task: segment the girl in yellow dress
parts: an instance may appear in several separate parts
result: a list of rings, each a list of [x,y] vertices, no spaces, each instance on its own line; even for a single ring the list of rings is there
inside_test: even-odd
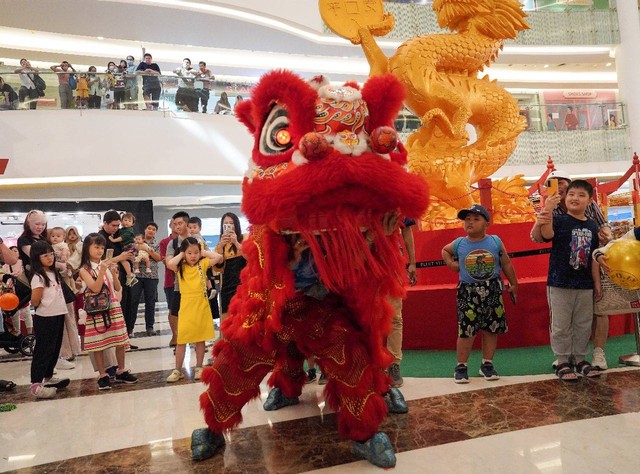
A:
[[[200,379],[205,351],[205,341],[214,338],[213,320],[207,293],[206,278],[207,269],[221,260],[222,256],[214,252],[202,250],[199,242],[194,237],[187,237],[181,243],[179,253],[167,262],[167,267],[175,272],[179,281],[181,301],[178,316],[178,325],[177,344],[175,352],[176,360],[176,367],[167,379],[167,382],[176,382],[184,377],[181,370],[184,362],[187,343],[195,343],[196,349],[196,365],[194,373],[194,380]]]

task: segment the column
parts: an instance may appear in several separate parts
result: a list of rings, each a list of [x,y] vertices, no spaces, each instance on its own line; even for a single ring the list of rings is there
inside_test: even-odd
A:
[[[640,59],[640,18],[637,0],[617,0],[617,8],[620,36],[620,43],[616,50],[616,66],[620,101],[625,104],[625,120],[629,127],[632,151],[640,153],[640,88],[638,84],[640,77],[638,66]]]

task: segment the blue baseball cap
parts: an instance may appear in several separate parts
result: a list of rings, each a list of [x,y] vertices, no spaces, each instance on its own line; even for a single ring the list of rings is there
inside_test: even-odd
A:
[[[458,219],[465,220],[468,214],[472,213],[482,215],[488,223],[490,220],[490,216],[488,212],[484,206],[477,204],[475,204],[470,207],[466,209],[460,210],[457,215]]]

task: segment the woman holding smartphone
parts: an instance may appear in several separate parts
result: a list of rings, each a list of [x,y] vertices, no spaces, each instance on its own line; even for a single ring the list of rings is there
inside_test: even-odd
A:
[[[238,216],[230,212],[223,215],[221,220],[220,239],[215,248],[216,252],[223,256],[223,260],[214,266],[215,270],[221,273],[222,279],[220,295],[221,295],[221,322],[226,318],[231,298],[235,295],[237,287],[240,282],[240,275],[241,271],[246,265],[246,261],[242,253],[241,244],[243,240],[243,236]]]

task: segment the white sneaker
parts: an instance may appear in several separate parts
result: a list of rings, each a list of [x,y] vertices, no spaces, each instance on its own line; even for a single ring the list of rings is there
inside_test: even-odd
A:
[[[75,364],[66,360],[62,358],[60,358],[57,363],[55,367],[56,367],[56,369],[66,370],[70,370],[75,368]]]
[[[593,351],[592,363],[590,364],[594,367],[604,370],[608,369],[607,361],[606,360],[604,351],[602,348],[596,347]]]
[[[176,369],[174,369],[171,374],[167,377],[166,381],[170,383],[176,382],[184,378],[184,376],[180,370]]]
[[[53,387],[46,387],[41,384],[35,386],[32,386],[31,390],[36,399],[49,399],[54,398],[57,392],[57,389]]]

